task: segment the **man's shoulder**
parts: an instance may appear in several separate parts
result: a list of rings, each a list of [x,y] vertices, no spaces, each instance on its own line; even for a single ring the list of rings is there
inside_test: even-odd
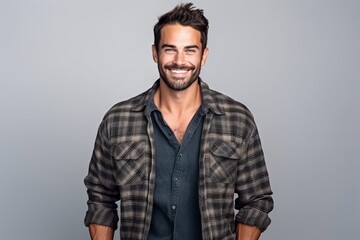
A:
[[[209,104],[210,111],[215,113],[213,120],[218,122],[213,125],[219,127],[216,131],[229,131],[231,128],[231,132],[238,136],[237,134],[241,134],[241,138],[247,138],[257,129],[254,117],[253,115],[247,106],[231,97],[223,93],[214,90],[210,90],[209,94],[212,104]],[[224,126],[220,128],[219,126]]]
[[[248,117],[252,118],[252,114],[248,107],[246,105],[239,101],[233,98],[228,95],[213,89],[209,89],[209,98],[208,100],[209,104],[215,106],[223,111],[223,113],[228,114],[243,114],[247,116]]]

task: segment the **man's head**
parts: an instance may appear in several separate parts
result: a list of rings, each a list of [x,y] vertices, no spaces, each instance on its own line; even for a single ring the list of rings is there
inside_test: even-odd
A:
[[[158,23],[154,26],[155,42],[152,51],[154,60],[158,65],[161,80],[171,89],[177,91],[181,91],[187,89],[197,80],[200,73],[201,67],[206,61],[208,52],[207,45],[208,20],[204,17],[202,10],[195,10],[191,3],[179,5],[169,12],[160,17]]]
[[[183,26],[189,26],[197,30],[201,33],[201,37],[202,49],[203,50],[207,47],[207,43],[208,29],[209,28],[207,19],[204,15],[202,9],[196,9],[191,2],[186,4],[180,4],[171,11],[159,17],[158,23],[154,27],[153,32],[154,30],[154,44],[157,50],[159,50],[159,44],[161,37],[161,30],[165,25],[170,24],[179,24]]]

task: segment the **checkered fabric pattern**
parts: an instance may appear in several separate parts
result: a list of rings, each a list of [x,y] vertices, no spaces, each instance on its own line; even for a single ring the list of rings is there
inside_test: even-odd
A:
[[[202,225],[203,239],[210,240],[219,239],[235,239],[235,228],[237,223],[255,225],[263,232],[271,222],[268,214],[273,208],[272,193],[258,131],[251,113],[244,105],[227,96],[212,90],[200,79],[203,103],[207,110],[202,133],[199,163],[200,168],[199,177],[199,202]],[[118,220],[117,206],[116,202],[120,200],[120,213],[121,218],[120,231],[120,239],[146,239],[151,220],[155,179],[154,139],[153,124],[149,112],[144,111],[159,84],[159,79],[149,90],[135,97],[117,104],[108,111],[99,127],[91,160],[88,174],[84,180],[88,194],[88,210],[85,217],[85,226],[92,223],[110,226],[116,229]],[[235,216],[234,208],[239,210]]]

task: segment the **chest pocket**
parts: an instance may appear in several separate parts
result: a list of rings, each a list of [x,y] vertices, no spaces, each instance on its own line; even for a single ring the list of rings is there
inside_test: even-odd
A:
[[[145,140],[140,141],[124,141],[115,146],[112,153],[115,163],[116,173],[115,171],[116,180],[117,184],[121,186],[126,185],[130,185],[141,184],[145,181],[147,174],[145,153],[145,149],[146,145]]]
[[[210,150],[209,159],[209,170],[210,178],[212,182],[223,183],[232,183],[235,181],[237,173],[237,161],[240,158],[237,152],[238,146],[231,142],[226,141],[219,139],[212,139],[209,143]]]

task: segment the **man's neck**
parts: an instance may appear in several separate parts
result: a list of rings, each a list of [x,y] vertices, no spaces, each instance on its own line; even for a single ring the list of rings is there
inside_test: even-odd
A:
[[[160,79],[160,86],[156,91],[154,97],[154,102],[161,112],[173,115],[175,117],[181,118],[181,115],[189,111],[193,111],[198,109],[201,104],[202,100],[201,94],[201,90],[200,86],[196,80],[189,88],[181,91],[172,90]]]

